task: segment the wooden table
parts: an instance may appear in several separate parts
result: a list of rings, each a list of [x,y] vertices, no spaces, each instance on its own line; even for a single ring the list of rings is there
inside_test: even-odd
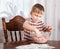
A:
[[[15,43],[17,42],[9,43],[5,44],[4,42],[4,49],[17,49],[14,47],[22,45],[26,45],[27,43],[27,45],[34,42],[31,41],[21,41],[19,42]],[[55,47],[54,49],[60,49],[60,41],[48,41],[47,44],[48,44]],[[37,42],[37,44],[38,44],[38,43]]]

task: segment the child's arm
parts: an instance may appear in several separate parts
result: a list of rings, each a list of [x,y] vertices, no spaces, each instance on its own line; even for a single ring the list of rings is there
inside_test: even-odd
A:
[[[33,26],[26,22],[24,22],[23,27],[24,28],[32,32],[38,32],[36,33],[40,32],[37,28]]]
[[[23,27],[24,28],[30,31],[34,31],[35,27],[32,26],[26,22],[24,22]]]
[[[52,28],[52,26],[46,26],[45,28],[44,26],[42,30],[45,32],[51,32]]]

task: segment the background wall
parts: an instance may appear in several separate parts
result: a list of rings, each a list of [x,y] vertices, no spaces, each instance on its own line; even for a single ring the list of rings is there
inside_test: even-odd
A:
[[[60,32],[60,3],[59,2],[60,0],[47,0],[46,3],[46,17],[47,15],[46,20],[48,25],[49,24],[53,26],[54,28],[53,32],[52,32],[50,40],[59,40],[60,42],[60,37],[59,39],[60,35],[59,36]]]
[[[56,19],[57,31],[57,40],[60,40],[59,36],[60,38],[60,2],[59,4],[60,0],[56,0],[55,3],[56,1],[56,7],[55,5],[56,8],[55,13]]]
[[[11,19],[16,15],[21,15],[25,18],[28,18],[29,17],[29,13],[31,9],[31,8],[35,3],[39,3],[43,5],[45,9],[45,14],[42,19],[43,20],[44,20],[47,25],[52,25],[54,28],[51,35],[49,40],[59,40],[60,42],[60,37],[59,39],[60,35],[59,36],[60,32],[59,34],[60,30],[60,16],[59,18],[60,14],[60,5],[59,0],[32,0],[34,1],[30,0],[7,0],[3,1],[5,0],[0,0],[0,41],[4,40],[3,39],[3,34],[2,27],[1,18],[4,17],[5,17],[7,22]]]

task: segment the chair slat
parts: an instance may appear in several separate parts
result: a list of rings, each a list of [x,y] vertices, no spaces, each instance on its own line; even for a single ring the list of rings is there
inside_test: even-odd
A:
[[[17,42],[17,35],[15,30],[15,39]]]
[[[19,31],[19,36],[21,41],[22,40],[21,37],[21,31]]]
[[[10,31],[11,40],[13,43],[13,40],[12,31]]]

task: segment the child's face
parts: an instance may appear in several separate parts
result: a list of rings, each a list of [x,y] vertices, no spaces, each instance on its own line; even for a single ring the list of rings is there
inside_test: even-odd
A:
[[[32,18],[34,22],[39,22],[40,18],[43,16],[44,12],[45,11],[37,9],[31,12],[31,18]]]

